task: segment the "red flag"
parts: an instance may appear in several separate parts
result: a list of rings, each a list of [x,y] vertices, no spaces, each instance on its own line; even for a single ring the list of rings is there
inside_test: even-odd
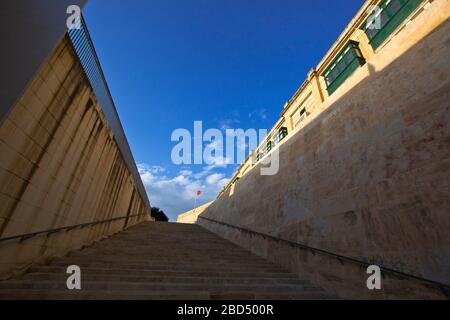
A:
[[[200,196],[201,195],[201,191],[199,191],[201,190],[197,191],[197,196]]]

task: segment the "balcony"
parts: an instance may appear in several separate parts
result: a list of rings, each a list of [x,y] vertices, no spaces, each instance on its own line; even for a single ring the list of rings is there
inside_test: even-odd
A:
[[[273,148],[274,147],[279,144],[282,140],[286,138],[288,134],[288,129],[285,127],[281,127],[277,133],[273,138],[273,140],[269,140],[262,150],[258,151],[256,155],[256,162],[259,162],[263,157],[271,152]]]
[[[323,75],[327,86],[328,95],[332,95],[359,67],[365,64],[365,60],[359,48],[359,43],[355,41],[350,40],[326,70]]]
[[[362,27],[369,39],[372,47],[375,50],[382,45],[385,41],[415,10],[424,0],[383,0],[379,5],[378,12],[373,12]],[[379,26],[375,25],[380,22]]]

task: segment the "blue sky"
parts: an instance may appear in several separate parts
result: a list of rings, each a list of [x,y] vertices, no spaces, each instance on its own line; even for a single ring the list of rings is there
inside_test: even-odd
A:
[[[304,80],[308,71],[318,63],[363,3],[363,0],[319,0],[313,1],[285,0],[90,0],[84,14],[134,156],[139,168],[153,206],[159,206],[174,220],[179,213],[193,208],[196,189],[204,191],[198,202],[202,203],[212,200],[236,169],[235,165],[217,165],[177,166],[171,162],[171,152],[176,143],[171,141],[171,133],[179,127],[192,131],[194,121],[201,120],[204,128],[270,129],[277,120],[283,106]]]

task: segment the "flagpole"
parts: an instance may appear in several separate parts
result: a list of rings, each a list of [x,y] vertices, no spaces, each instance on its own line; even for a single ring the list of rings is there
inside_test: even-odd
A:
[[[201,194],[201,191],[200,190],[196,192],[194,207],[193,213],[195,213],[197,206],[197,200]]]

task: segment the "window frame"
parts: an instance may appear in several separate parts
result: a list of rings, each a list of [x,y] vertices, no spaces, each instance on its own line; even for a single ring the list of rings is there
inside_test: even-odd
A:
[[[378,5],[382,10],[373,18],[374,10],[372,12],[359,29],[364,31],[368,38],[370,44],[374,50],[378,49],[382,44],[386,42],[389,38],[402,24],[425,0],[383,0]],[[385,13],[389,19],[386,22],[375,34],[371,34],[374,29],[369,28],[370,24],[375,22],[375,18],[382,14]],[[391,5],[395,2],[400,2],[400,7],[396,12],[392,12]],[[372,20],[369,25],[370,18]]]
[[[287,137],[288,133],[288,131],[287,127],[281,127],[278,131],[273,140],[273,144],[276,145],[277,145],[283,140]]]
[[[270,153],[273,147],[273,143],[270,139],[270,141],[268,141],[266,145],[264,151],[265,149],[265,154],[266,154]]]
[[[348,42],[342,49],[337,56],[329,65],[323,73],[322,76],[324,80],[327,87],[328,94],[331,95],[360,67],[365,64],[365,60],[359,47],[359,42],[353,40],[349,40]],[[347,59],[351,52],[352,54],[351,59]],[[332,81],[330,81],[329,75],[332,75]],[[343,60],[346,64],[340,64]]]

